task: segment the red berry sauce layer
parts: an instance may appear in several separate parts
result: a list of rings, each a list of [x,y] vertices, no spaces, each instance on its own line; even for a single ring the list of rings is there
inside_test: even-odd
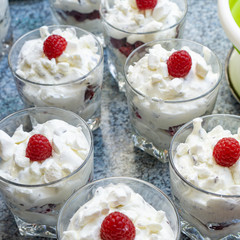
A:
[[[138,47],[144,44],[143,42],[139,41],[137,41],[133,44],[131,44],[127,42],[127,38],[120,39],[110,38],[110,41],[114,48],[118,49],[121,53],[127,57],[131,54],[130,53]]]
[[[98,10],[94,10],[93,12],[89,13],[81,13],[77,11],[74,10],[70,11],[62,11],[58,10],[57,12],[60,16],[66,20],[66,15],[69,16],[70,16],[74,17],[76,21],[81,22],[86,21],[84,20],[89,20],[100,19],[100,14]]]

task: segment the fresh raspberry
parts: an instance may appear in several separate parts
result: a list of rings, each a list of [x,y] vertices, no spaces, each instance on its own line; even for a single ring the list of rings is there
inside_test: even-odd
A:
[[[48,139],[44,136],[40,134],[35,134],[29,138],[28,144],[26,150],[26,156],[28,159],[29,157],[31,161],[42,161],[48,158],[52,155],[52,147]]]
[[[169,58],[167,61],[168,72],[172,77],[181,78],[185,77],[189,72],[191,68],[192,64],[192,60],[191,57],[187,51],[183,50],[179,50],[179,51],[174,52]]]
[[[125,215],[119,212],[114,212],[105,217],[105,218],[102,223],[100,231],[100,235],[102,240],[134,240],[136,233],[135,227],[131,220]]]
[[[55,34],[51,35],[44,41],[43,47],[43,51],[44,53],[48,58],[50,61],[52,58],[56,58],[60,56],[66,48],[67,44],[67,41],[63,37],[59,35],[53,35]]]
[[[240,156],[240,145],[238,141],[234,138],[228,137],[229,138],[224,138],[220,139],[214,147],[213,152],[213,156],[217,164],[218,164],[225,167],[230,167],[234,164],[236,163]]]
[[[157,4],[157,0],[136,0],[137,6],[139,10],[141,10],[154,9]]]

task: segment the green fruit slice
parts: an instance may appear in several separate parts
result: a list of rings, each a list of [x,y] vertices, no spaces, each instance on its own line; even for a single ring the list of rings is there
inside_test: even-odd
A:
[[[240,1],[238,0],[229,0],[229,6],[233,17],[238,26],[240,27]],[[235,48],[238,52],[240,55],[240,50],[239,50],[234,46]]]
[[[238,0],[229,0],[229,4],[232,15],[235,21],[240,28],[240,1]]]

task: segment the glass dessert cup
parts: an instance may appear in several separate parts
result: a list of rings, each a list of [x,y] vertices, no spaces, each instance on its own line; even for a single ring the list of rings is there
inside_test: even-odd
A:
[[[98,62],[94,68],[90,72],[79,78],[67,82],[54,84],[49,84],[30,81],[19,76],[16,72],[18,64],[18,57],[22,47],[26,41],[34,39],[40,38],[39,28],[24,35],[15,42],[10,50],[8,59],[10,68],[12,72],[20,97],[26,107],[31,107],[35,106],[40,107],[56,107],[65,109],[76,113],[82,117],[89,125],[92,130],[95,130],[100,125],[101,113],[100,107],[101,101],[101,92],[103,77],[103,50],[101,45],[94,35],[84,30],[74,27],[78,38],[89,35],[93,37],[98,50],[97,53],[100,57]],[[58,29],[64,30],[73,26],[60,26],[48,26],[49,32]]]
[[[0,6],[1,4],[0,13],[0,57],[4,55],[7,51],[11,43],[12,39],[12,32],[10,29],[9,31],[11,19],[10,15],[9,6],[8,0],[0,0]]]
[[[86,159],[82,165],[70,174],[63,178],[56,181],[43,184],[32,185],[28,184],[22,184],[8,180],[0,176],[0,190],[7,205],[14,217],[18,227],[19,231],[22,236],[40,236],[54,238],[56,237],[56,230],[57,220],[60,209],[67,199],[78,189],[89,182],[93,180],[93,140],[92,133],[85,121],[76,114],[65,110],[52,107],[35,107],[19,111],[8,116],[0,121],[0,129],[4,131],[11,136],[22,123],[24,131],[31,131],[33,126],[34,126],[38,123],[44,123],[49,120],[54,119],[60,119],[74,126],[81,126],[84,134],[90,146],[90,149]]]
[[[138,179],[126,177],[112,177],[98,180],[86,185],[80,189],[74,194],[70,197],[61,210],[59,215],[57,229],[57,233],[58,239],[62,239],[63,235],[63,232],[67,230],[70,220],[78,209],[87,202],[92,199],[97,188],[102,187],[104,188],[110,184],[124,184],[128,186],[135,192],[141,195],[147,203],[148,203],[157,210],[162,210],[165,212],[168,219],[176,240],[180,240],[180,223],[179,219],[178,214],[172,202],[163,192],[153,185],[144,181]]]
[[[135,146],[152,155],[163,162],[168,162],[168,152],[172,138],[178,129],[185,123],[196,117],[211,114],[215,105],[222,76],[222,69],[220,61],[216,55],[211,50],[204,46],[195,42],[181,39],[168,39],[164,40],[154,41],[141,46],[131,53],[126,62],[124,69],[126,85],[126,94],[131,125],[132,127],[132,137]],[[147,96],[140,92],[130,84],[127,74],[129,67],[143,57],[144,55],[149,53],[149,49],[156,44],[160,44],[165,49],[169,51],[173,49],[178,50],[185,46],[189,47],[193,51],[201,55],[205,59],[206,63],[212,67],[213,73],[217,74],[217,79],[215,84],[208,91],[201,95],[191,99],[181,100],[164,100]]]
[[[226,240],[235,239],[240,239],[240,232],[239,228],[240,218],[240,195],[222,195],[210,192],[195,186],[184,178],[177,169],[174,160],[176,153],[177,146],[181,143],[184,143],[187,137],[193,131],[193,123],[191,121],[180,128],[173,138],[170,149],[170,179],[173,201],[178,210],[181,217],[182,232],[192,239],[215,239],[213,240],[222,239]],[[217,114],[201,117],[203,118],[202,127],[208,132],[218,125],[222,125],[223,129],[230,130],[232,134],[236,132],[240,125],[240,117],[226,114]]]
[[[69,25],[78,27],[88,31],[91,32],[97,36],[101,43],[103,43],[102,24],[100,19],[100,15],[99,11],[100,1],[98,0],[94,1],[97,3],[91,3],[83,5],[81,5],[81,0],[80,2],[72,0],[73,1],[59,0],[49,0],[51,9],[53,14],[56,18],[59,23],[63,25]]]
[[[175,2],[182,12],[182,18],[177,22],[169,27],[160,30],[148,32],[130,32],[123,29],[120,29],[109,23],[106,16],[110,9],[112,9],[115,4],[116,0],[102,0],[100,7],[100,14],[103,21],[104,35],[105,43],[107,47],[108,65],[110,73],[117,82],[120,91],[124,92],[125,88],[124,73],[123,68],[127,58],[132,51],[143,44],[152,41],[162,39],[177,38],[181,38],[183,33],[186,15],[187,13],[187,0],[175,0],[171,2]]]

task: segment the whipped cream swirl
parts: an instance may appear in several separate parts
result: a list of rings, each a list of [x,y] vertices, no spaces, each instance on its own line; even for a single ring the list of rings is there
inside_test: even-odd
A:
[[[218,79],[218,75],[215,73],[213,73],[211,66],[207,64],[204,58],[199,54],[193,51],[187,47],[183,47],[179,50],[186,50],[191,57],[192,61],[192,66],[189,72],[186,77],[182,78],[174,78],[170,76],[168,72],[167,61],[169,57],[172,53],[177,50],[173,49],[169,51],[163,48],[160,44],[153,45],[153,47],[149,49],[149,53],[147,54],[133,65],[129,67],[127,76],[130,84],[137,90],[144,95],[154,99],[171,100],[182,100],[194,98],[201,95],[206,92],[213,87],[216,83]]]
[[[136,36],[134,33],[146,33],[158,31],[167,29],[174,25],[178,23],[183,16],[183,12],[179,8],[177,4],[171,1],[167,0],[158,0],[156,5],[154,9],[143,10],[139,10],[136,3],[136,0],[115,0],[114,5],[111,7],[106,6],[106,14],[104,18],[110,24],[118,29],[123,31],[132,33],[133,34],[129,36],[122,32],[116,31],[115,32],[113,28],[109,34],[114,38],[119,39],[127,37],[127,42],[132,44],[138,41],[146,42],[153,39],[151,33],[149,36],[145,35],[140,35]],[[168,36],[163,35],[170,38],[177,34],[173,28],[173,32],[168,32]],[[159,37],[161,35],[155,34]]]
[[[12,137],[11,137],[0,129],[0,156],[2,160],[0,163],[0,175],[4,178],[17,183],[33,185],[31,184],[40,184],[49,183],[62,178],[70,174],[79,167],[81,166],[89,154],[90,146],[83,132],[81,127],[75,127],[61,120],[54,120],[50,120],[43,124],[37,124],[31,132],[24,132],[22,124],[18,127]],[[26,148],[30,137],[35,134],[41,134],[47,137],[53,148],[52,156],[43,161],[30,161],[30,159],[26,157]]]
[[[201,127],[202,120],[201,118],[197,118],[193,120],[193,130],[184,143],[179,144],[174,160],[176,167],[183,177],[194,185],[204,190],[220,194],[229,195],[240,195],[240,161],[238,160],[233,166],[229,167],[224,167],[217,164],[213,157],[213,149],[219,140],[225,137],[229,137],[234,138],[238,141],[240,141],[240,127],[235,134],[232,134],[231,131],[223,129],[223,127],[219,125],[213,128],[211,131],[207,132]]]
[[[100,59],[100,55],[97,54],[98,48],[96,45],[96,40],[90,35],[85,35],[79,38],[78,37],[75,28],[66,28],[65,30],[57,29],[50,34],[47,26],[40,27],[40,38],[26,41],[21,50],[19,55],[19,59],[16,73],[21,77],[36,83],[47,84],[57,84],[69,82],[80,78],[87,74],[96,67]],[[46,38],[53,34],[59,35],[65,38],[67,42],[67,46],[64,52],[59,57],[49,60],[45,55],[43,51],[43,44]]]
[[[140,195],[136,193],[129,187],[123,184],[111,184],[104,188],[100,187],[96,191],[94,197],[80,208],[74,215],[71,220],[67,230],[64,233],[62,240],[101,240],[100,233],[101,224],[105,217],[112,212],[118,211],[128,216],[136,227],[136,235],[135,240],[165,240],[173,240],[174,236],[173,232],[166,217],[165,212],[156,210],[143,199]]]

